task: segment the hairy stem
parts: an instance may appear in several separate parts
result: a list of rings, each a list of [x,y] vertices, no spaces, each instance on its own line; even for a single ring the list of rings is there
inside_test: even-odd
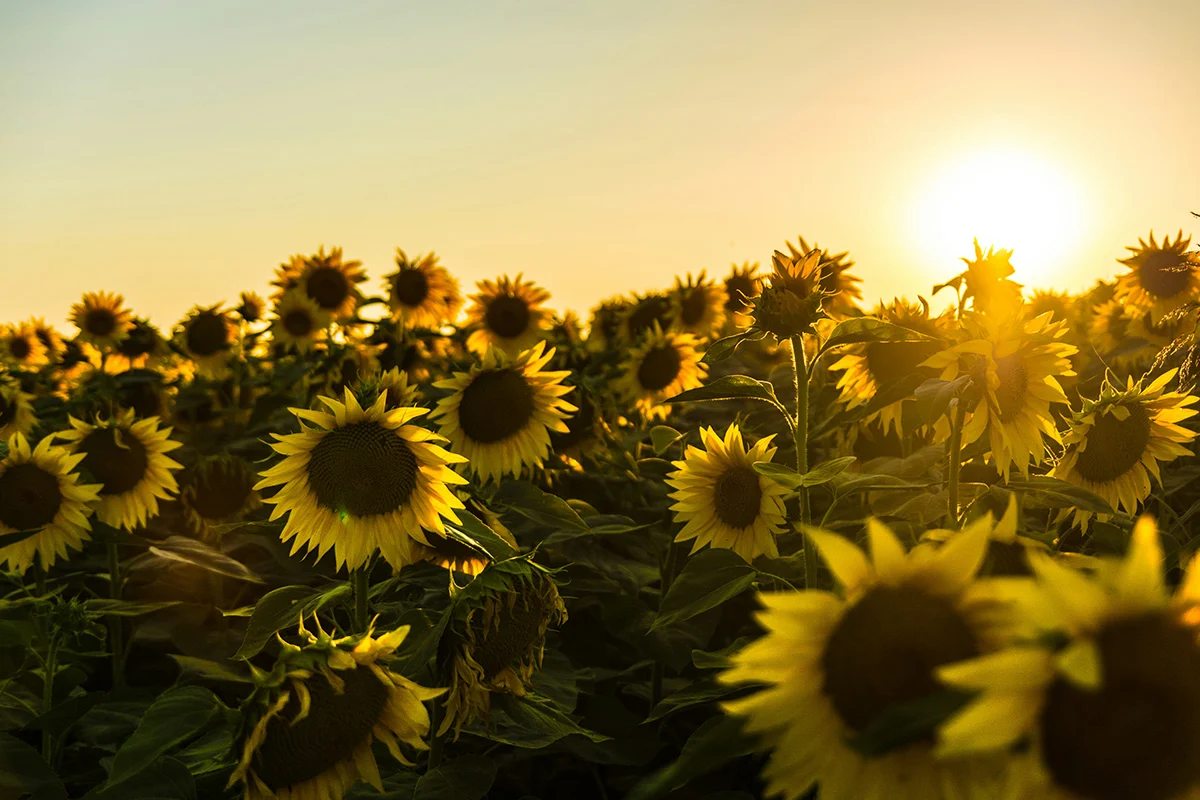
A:
[[[802,475],[808,471],[809,381],[807,357],[802,333],[791,337],[792,358],[795,381],[796,413],[794,428],[794,445],[796,453],[796,472]],[[805,529],[809,525],[811,513],[809,493],[807,487],[800,487],[799,492],[802,530],[805,530],[803,543],[805,568],[805,588],[816,588],[818,568],[816,549]]]

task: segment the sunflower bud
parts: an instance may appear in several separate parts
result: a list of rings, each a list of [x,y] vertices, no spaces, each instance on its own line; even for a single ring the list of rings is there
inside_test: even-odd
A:
[[[820,252],[814,250],[796,259],[777,250],[773,256],[774,273],[770,278],[770,282],[754,302],[752,328],[766,331],[781,339],[812,332],[817,321],[827,316],[822,307],[822,301],[831,294],[821,288]]]

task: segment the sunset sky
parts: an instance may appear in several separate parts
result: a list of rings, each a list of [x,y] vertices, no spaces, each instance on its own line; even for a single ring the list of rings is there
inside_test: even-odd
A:
[[[521,271],[553,292],[552,306],[584,310],[607,295],[666,286],[688,270],[724,275],[732,261],[763,261],[799,234],[854,257],[867,300],[922,293],[959,271],[973,239],[1015,248],[1016,279],[1030,285],[1076,290],[1120,270],[1115,261],[1140,235],[1200,229],[1189,211],[1200,211],[1200,2],[728,2],[319,3],[315,2],[0,2],[0,322],[42,315],[59,325],[85,290],[120,291],[134,310],[169,328],[192,304],[235,300],[243,288],[264,292],[276,266],[290,255],[336,244],[366,265],[375,292],[398,244],[411,253],[435,250],[469,290],[477,279]]]

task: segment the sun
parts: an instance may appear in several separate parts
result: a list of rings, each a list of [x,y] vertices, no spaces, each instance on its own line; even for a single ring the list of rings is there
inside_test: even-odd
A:
[[[916,190],[909,229],[915,235],[917,251],[939,282],[962,270],[958,258],[972,254],[972,240],[977,238],[985,249],[990,245],[1013,250],[1014,279],[1028,288],[1053,288],[1069,282],[1084,239],[1084,187],[1068,170],[1033,152],[1011,147],[997,147],[963,153],[946,161]]]

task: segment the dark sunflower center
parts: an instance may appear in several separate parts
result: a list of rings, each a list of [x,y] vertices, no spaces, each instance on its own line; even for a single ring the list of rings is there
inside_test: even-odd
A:
[[[707,294],[701,287],[690,289],[682,298],[680,318],[685,325],[692,326],[700,323],[704,318],[707,308]]]
[[[252,474],[241,465],[219,463],[205,469],[197,475],[188,494],[189,504],[198,515],[206,519],[221,519],[234,515],[245,506],[251,494],[254,481]]]
[[[867,367],[878,389],[884,389],[918,371],[918,365],[936,353],[939,345],[932,342],[905,342],[881,342],[871,343],[866,346],[866,355]]]
[[[317,675],[306,681],[310,702],[309,714],[298,723],[290,724],[299,710],[299,701],[293,693],[279,715],[268,721],[264,741],[254,755],[252,765],[254,772],[271,790],[278,791],[316,778],[340,763],[353,758],[353,754],[371,735],[372,730],[383,714],[389,699],[388,689],[369,668],[361,667],[351,670],[339,670],[335,674],[344,681],[344,693],[337,694],[324,677]]]
[[[519,336],[527,330],[530,320],[530,313],[526,302],[520,298],[512,295],[498,295],[488,305],[485,317],[485,324],[487,328],[502,338],[514,338]]]
[[[641,300],[634,308],[630,314],[627,324],[629,334],[635,341],[644,333],[650,330],[656,321],[664,331],[670,326],[671,304],[667,297],[652,296]]]
[[[41,528],[54,520],[63,499],[56,476],[31,463],[22,463],[9,466],[0,477],[0,522],[17,531]]]
[[[211,356],[230,346],[227,327],[223,316],[211,311],[203,311],[188,326],[186,332],[186,344],[189,351],[199,357]]]
[[[17,401],[15,398],[10,401],[0,393],[0,430],[9,424],[15,419],[17,410]]]
[[[1028,387],[1028,378],[1025,366],[1020,354],[1015,354],[996,359],[996,366],[999,383],[996,394],[1002,422],[1012,422],[1025,406],[1026,391]]]
[[[261,308],[256,302],[244,302],[237,309],[239,314],[244,321],[252,323],[258,321],[261,317]]]
[[[1043,760],[1056,783],[1080,797],[1096,800],[1121,800],[1134,797],[1149,800],[1168,800],[1186,795],[1186,789],[1200,781],[1200,650],[1196,645],[1194,632],[1162,613],[1111,621],[1096,638],[1102,664],[1103,686],[1091,692],[1060,678],[1050,687],[1041,718]]]
[[[282,322],[285,329],[289,335],[299,338],[306,337],[312,332],[315,326],[312,316],[307,312],[301,309],[296,309],[290,311],[284,315]]]
[[[19,361],[23,361],[30,356],[32,349],[31,343],[23,337],[19,336],[12,338],[9,342],[9,349],[12,356]]]
[[[112,333],[116,327],[116,317],[109,309],[101,308],[88,310],[84,320],[84,329],[90,334],[97,336],[106,336]]]
[[[730,311],[741,311],[749,306],[748,300],[757,294],[756,282],[747,276],[739,275],[733,275],[726,279],[725,284],[727,295],[725,307]]]
[[[1019,577],[1024,576],[1032,577],[1033,574],[1029,566],[1026,548],[1017,542],[1010,543],[991,541],[988,547],[989,575],[993,577],[1015,576]]]
[[[80,450],[86,454],[81,464],[83,468],[92,474],[103,486],[100,493],[106,495],[121,494],[134,488],[146,474],[148,461],[145,447],[129,430],[122,430],[119,445],[116,436],[116,430],[111,428],[101,428],[87,434],[80,443]]]
[[[424,273],[419,269],[403,269],[393,279],[393,289],[396,298],[401,304],[412,307],[418,306],[428,297],[428,282]]]
[[[137,417],[143,418],[153,416],[161,416],[163,412],[163,398],[157,383],[147,381],[127,382],[118,388],[118,404],[125,408],[132,409]]]
[[[486,444],[502,441],[522,430],[533,416],[535,410],[533,389],[521,373],[511,368],[479,372],[464,390],[459,409],[460,425],[464,433],[474,441]]]
[[[134,358],[150,353],[155,343],[155,336],[153,331],[144,325],[136,325],[129,333],[127,337],[118,344],[117,348],[118,352],[127,357]]]
[[[313,270],[309,275],[306,286],[306,292],[309,298],[314,299],[321,308],[330,311],[338,308],[350,294],[351,290],[350,282],[342,271],[334,267],[328,266],[322,266]]]
[[[753,469],[743,466],[735,466],[725,471],[717,480],[714,489],[714,506],[717,517],[724,523],[732,528],[743,529],[753,524],[759,515],[763,495],[758,475]]]
[[[520,660],[537,640],[543,615],[543,607],[535,596],[518,597],[512,608],[504,608],[499,615],[499,626],[488,628],[482,641],[477,643],[470,653],[484,670],[485,677],[490,679],[504,669]],[[506,599],[494,602],[507,603]],[[523,602],[529,602],[527,608]]]
[[[307,469],[309,484],[321,506],[337,512],[344,511],[359,517],[391,513],[406,503],[416,488],[418,473],[417,460],[408,443],[394,432],[374,422],[360,422],[329,431],[313,449]]]
[[[963,617],[948,601],[914,589],[879,586],[871,590],[844,615],[829,637],[821,663],[824,679],[823,691],[830,699],[841,719],[853,730],[862,732],[889,708],[933,694],[941,688],[933,673],[936,667],[978,655],[978,647],[975,635]]]
[[[1123,405],[1129,412],[1128,418],[1122,420],[1112,413],[1099,413],[1085,438],[1086,448],[1077,453],[1076,468],[1082,477],[1095,483],[1105,483],[1116,479],[1125,474],[1137,464],[1145,453],[1150,439],[1151,421],[1149,414],[1140,403]]]
[[[1167,298],[1175,296],[1187,288],[1191,271],[1184,258],[1179,252],[1171,250],[1152,250],[1145,253],[1137,268],[1139,282],[1146,292],[1157,298]]]
[[[669,344],[653,348],[646,353],[638,369],[637,375],[639,384],[645,389],[651,391],[661,391],[673,383],[679,375],[682,367],[682,359],[677,349]]]

